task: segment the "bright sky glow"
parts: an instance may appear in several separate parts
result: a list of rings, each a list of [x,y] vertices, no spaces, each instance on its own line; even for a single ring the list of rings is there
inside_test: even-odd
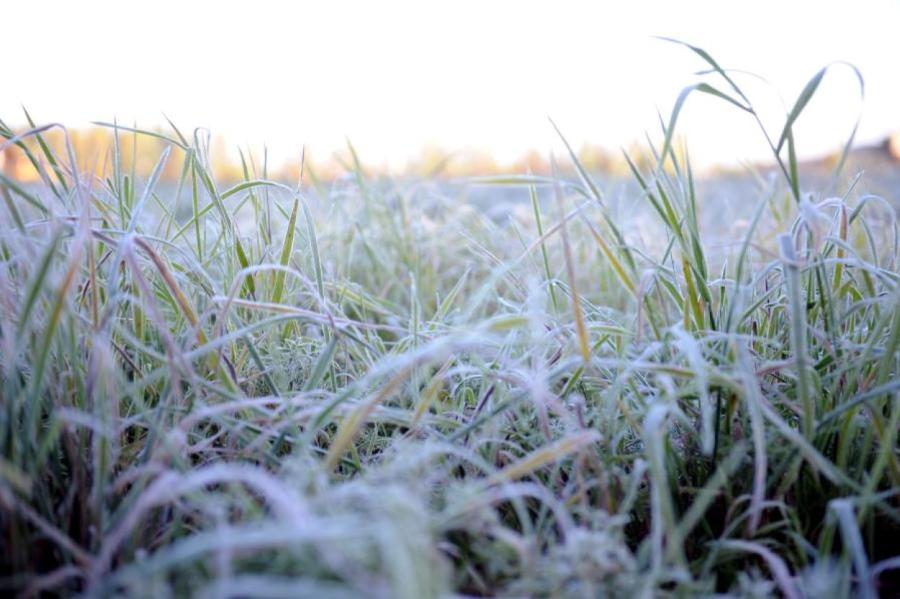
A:
[[[399,166],[429,143],[455,150],[474,148],[492,152],[501,161],[511,160],[530,147],[544,152],[560,147],[545,117],[552,116],[576,146],[587,141],[614,149],[656,129],[656,109],[667,115],[679,92],[704,65],[687,50],[651,38],[655,35],[678,37],[709,50],[725,67],[747,69],[766,77],[790,104],[817,68],[841,59],[858,65],[866,79],[866,97],[859,139],[870,142],[900,128],[900,1],[672,1],[623,2],[360,2],[338,1],[302,2],[100,1],[58,2],[11,0],[1,6],[0,118],[18,125],[23,103],[40,122],[59,121],[76,128],[94,120],[135,121],[145,127],[163,123],[163,112],[181,127],[207,126],[234,145],[268,146],[276,161],[298,156],[303,143],[321,157],[351,138],[365,161]],[[765,146],[747,118],[710,99],[690,100],[680,127],[696,160],[707,164],[765,157]],[[827,78],[797,129],[800,153],[808,156],[834,150],[849,133],[860,107],[852,71],[837,67]],[[773,90],[746,79],[773,129],[782,112]]]

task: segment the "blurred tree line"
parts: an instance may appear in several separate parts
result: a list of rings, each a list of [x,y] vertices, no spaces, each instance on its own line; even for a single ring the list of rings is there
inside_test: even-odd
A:
[[[436,145],[427,145],[399,171],[358,159],[352,147],[323,156],[305,152],[305,171],[313,181],[332,181],[360,167],[369,177],[390,176],[404,176],[450,178],[518,173],[552,174],[548,154],[529,149],[511,163],[501,164],[490,153],[474,149],[452,153]],[[214,135],[208,142],[208,159],[217,179],[223,182],[239,181],[245,177],[245,166],[249,177],[296,181],[300,159],[277,165],[265,164],[265,153],[246,150],[230,153],[225,139]],[[91,174],[101,180],[110,172],[113,162],[113,152],[116,142],[116,130],[110,127],[97,127],[69,130],[68,134],[81,174]],[[600,173],[613,177],[629,177],[629,167],[624,157],[625,152],[640,169],[645,170],[653,166],[652,156],[635,144],[614,152],[598,145],[582,145],[577,152],[579,160],[588,172]],[[122,170],[145,178],[151,173],[168,142],[157,137],[119,129],[118,144]],[[39,179],[38,173],[21,148],[5,141],[23,133],[25,129],[13,130],[0,123],[0,170],[5,176],[20,182],[33,182]],[[171,153],[163,168],[161,181],[176,182],[183,166],[184,150],[172,144]],[[43,132],[40,138],[59,156],[65,156],[65,133],[58,127]],[[885,140],[884,153],[900,161],[900,134]],[[21,141],[40,161],[43,157],[37,137],[30,136]],[[557,156],[558,161],[565,174],[572,174],[571,162],[567,156]],[[171,137],[171,132],[158,129],[152,132]],[[677,142],[673,147],[680,149],[683,145]]]

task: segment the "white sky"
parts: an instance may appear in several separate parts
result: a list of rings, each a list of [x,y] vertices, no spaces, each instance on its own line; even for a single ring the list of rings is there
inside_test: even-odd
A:
[[[159,125],[165,112],[183,129],[206,125],[233,145],[267,146],[276,161],[298,156],[303,143],[321,158],[351,138],[365,161],[400,166],[429,142],[454,150],[473,148],[491,151],[503,162],[530,148],[546,151],[560,147],[545,117],[552,116],[576,146],[586,141],[615,149],[656,128],[656,108],[667,114],[679,92],[703,65],[688,50],[650,38],[654,35],[678,37],[707,49],[726,67],[747,69],[766,77],[790,102],[818,68],[836,59],[856,63],[866,78],[866,97],[859,139],[868,142],[900,127],[900,1],[745,1],[487,2],[373,2],[323,1],[316,2],[84,1],[1,0],[0,11],[0,118],[19,125],[22,103],[42,122],[59,121],[76,128],[96,119]],[[765,147],[747,118],[711,99],[690,100],[680,127],[697,162],[731,163],[765,156]],[[847,135],[861,107],[851,71],[839,67],[829,75],[797,129],[800,153],[813,155],[835,149]],[[749,85],[774,127],[780,112],[776,94],[752,80]]]

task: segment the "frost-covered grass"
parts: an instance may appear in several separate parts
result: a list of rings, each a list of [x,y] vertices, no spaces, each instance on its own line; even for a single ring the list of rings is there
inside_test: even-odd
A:
[[[74,156],[41,147],[41,126],[18,136],[0,131],[38,166],[44,182],[36,189],[3,179],[0,225],[0,585],[7,592],[142,596],[426,597],[449,595],[581,596],[731,594],[825,597],[884,593],[899,565],[900,302],[896,210],[886,199],[860,195],[842,179],[834,198],[804,189],[795,169],[791,124],[805,104],[803,96],[783,132],[770,138],[781,178],[746,190],[752,201],[740,223],[711,199],[700,203],[689,165],[670,151],[674,117],[657,152],[651,147],[634,174],[640,188],[623,214],[575,162],[578,180],[521,176],[481,183],[517,186],[523,203],[505,219],[493,219],[424,182],[370,182],[359,170],[324,191],[267,181],[248,162],[245,183],[221,187],[210,169],[205,137],[172,130],[163,161],[181,160],[183,177],[174,187],[123,171],[121,157],[135,132],[120,128],[104,181],[77,175]],[[751,105],[724,71],[712,73],[719,86],[693,90],[723,95],[754,117]]]

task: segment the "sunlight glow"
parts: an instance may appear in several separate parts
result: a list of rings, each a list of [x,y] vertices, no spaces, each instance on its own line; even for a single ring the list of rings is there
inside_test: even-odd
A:
[[[296,159],[303,144],[320,157],[342,146],[349,136],[366,162],[400,167],[427,146],[488,152],[503,163],[532,148],[544,153],[559,146],[546,117],[551,116],[575,145],[593,143],[613,150],[641,139],[645,130],[657,134],[657,110],[667,115],[679,92],[704,65],[687,50],[652,38],[656,35],[677,37],[710,50],[727,67],[749,70],[766,77],[789,105],[815,70],[834,60],[850,61],[861,69],[866,81],[866,100],[858,140],[875,141],[900,128],[900,81],[897,76],[899,3],[885,0],[854,2],[633,2],[348,2],[192,2],[166,0],[140,4],[95,0],[75,3],[14,0],[1,8],[4,48],[29,48],[29,53],[4,54],[0,118],[21,126],[21,104],[41,122],[58,121],[77,128],[99,119],[151,126],[165,124],[163,113],[184,129],[203,125],[224,136],[230,145],[268,146],[274,161]],[[727,164],[766,157],[766,148],[749,120],[711,100],[692,99],[680,127],[697,162]],[[809,157],[834,150],[847,136],[860,110],[858,92],[851,70],[839,67],[830,74],[797,129],[800,154]],[[784,112],[773,90],[760,83],[747,83],[760,99],[768,125],[776,127]]]

